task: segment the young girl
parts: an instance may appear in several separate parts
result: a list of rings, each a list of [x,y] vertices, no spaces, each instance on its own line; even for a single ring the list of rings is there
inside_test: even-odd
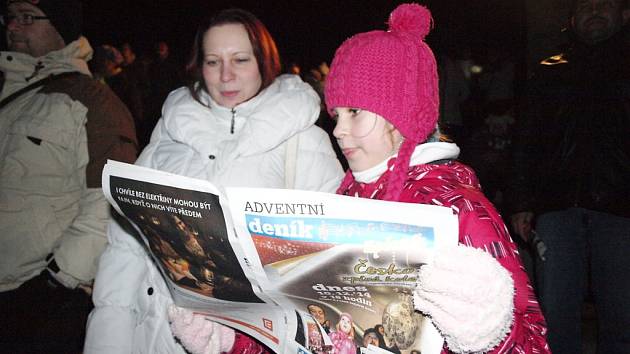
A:
[[[340,316],[339,321],[336,326],[336,330],[330,333],[329,334],[331,340],[335,349],[335,354],[355,354],[357,349],[356,345],[354,341],[355,334],[352,317],[349,313],[341,313]]]
[[[497,211],[484,196],[474,172],[468,167],[456,161],[459,151],[457,145],[441,141],[436,125],[438,117],[438,78],[433,53],[423,40],[431,28],[431,14],[426,8],[416,4],[403,4],[393,11],[389,20],[389,31],[373,31],[356,35],[344,42],[336,52],[326,84],[325,95],[328,109],[337,121],[334,134],[351,168],[337,192],[345,195],[394,201],[439,205],[451,208],[459,217],[459,245],[439,252],[433,262],[422,267],[414,297],[415,308],[431,318],[447,342],[442,352],[542,353],[549,352],[545,337],[546,325],[513,243]]]

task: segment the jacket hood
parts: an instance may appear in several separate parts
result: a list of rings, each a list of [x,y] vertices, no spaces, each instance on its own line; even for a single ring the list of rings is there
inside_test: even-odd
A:
[[[417,180],[422,178],[430,184],[440,185],[446,183],[456,185],[464,186],[471,189],[480,189],[478,177],[472,168],[457,161],[446,162],[449,160],[454,160],[458,157],[460,150],[456,144],[443,142],[434,142],[420,145],[413,154],[408,179]]]
[[[314,90],[296,75],[281,75],[272,84],[253,98],[231,109],[217,105],[206,92],[202,90],[201,103],[193,99],[187,87],[183,87],[172,92],[167,99],[163,108],[163,124],[168,136],[159,138],[167,138],[186,145],[205,156],[218,153],[230,157],[221,160],[229,161],[240,156],[250,156],[265,152],[275,148],[292,136],[312,126],[318,118],[320,111],[320,98]],[[230,132],[233,123],[234,133]]]
[[[86,75],[91,76],[87,63],[91,58],[93,51],[88,41],[85,37],[82,37],[70,43],[65,47],[59,50],[50,52],[44,56],[36,58],[24,53],[6,51],[0,52],[0,71],[4,72],[5,76],[5,85],[2,91],[2,98],[3,98],[31,83],[44,78],[52,74],[57,74],[76,71]]]
[[[429,163],[440,160],[451,159],[455,159],[459,156],[460,148],[455,143],[441,142],[432,142],[418,145],[411,156],[410,162],[410,166]]]
[[[435,190],[459,190],[480,191],[481,187],[478,179],[473,169],[455,160],[440,162],[440,160],[451,160],[445,156],[443,158],[423,163],[414,164],[407,172],[405,186],[400,200],[409,200],[409,195],[405,196],[406,193],[414,193],[419,190],[418,187],[425,192],[430,194]],[[337,192],[342,194],[351,195],[374,199],[378,199],[382,198],[382,194],[387,188],[389,181],[392,176],[391,161],[389,167],[385,172],[377,176],[375,180],[367,181],[363,181],[357,178],[349,184],[347,188]]]

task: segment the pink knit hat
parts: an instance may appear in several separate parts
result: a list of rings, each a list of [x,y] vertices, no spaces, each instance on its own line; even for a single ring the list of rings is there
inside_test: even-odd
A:
[[[424,142],[436,127],[439,109],[438,79],[436,62],[432,51],[424,41],[432,26],[431,12],[426,7],[416,4],[401,4],[390,14],[388,31],[372,31],[358,34],[346,40],[336,51],[325,86],[325,98],[329,113],[333,113],[334,107],[346,107],[359,108],[378,114],[393,124],[405,139],[399,150],[394,166],[394,172],[389,182],[384,199],[397,201],[400,195],[409,165],[410,156],[418,144]],[[349,171],[337,192],[343,191],[354,179]]]

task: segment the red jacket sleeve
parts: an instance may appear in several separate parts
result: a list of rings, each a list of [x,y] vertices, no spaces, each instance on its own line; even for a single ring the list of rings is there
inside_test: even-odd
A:
[[[522,265],[516,246],[512,241],[506,228],[500,216],[489,202],[482,201],[468,203],[468,208],[460,209],[459,220],[460,226],[459,243],[482,249],[490,254],[505,268],[510,272],[513,279],[515,288],[514,307],[514,318],[511,330],[505,339],[489,353],[509,353],[513,352],[532,353],[550,353],[546,338],[546,323],[531,285]]]

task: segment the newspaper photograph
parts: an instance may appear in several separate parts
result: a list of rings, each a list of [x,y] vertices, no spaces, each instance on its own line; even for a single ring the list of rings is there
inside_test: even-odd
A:
[[[287,318],[286,310],[262,292],[235,236],[220,192],[208,182],[184,177],[142,167],[112,161],[108,161],[103,173],[103,188],[106,196],[114,208],[134,225],[168,285],[175,304],[210,316],[214,320],[242,331],[257,338],[275,352],[283,352],[281,348],[286,342],[287,326],[295,326],[295,315]]]
[[[294,308],[309,312],[330,336],[334,347],[322,353],[349,354],[364,346],[363,337],[365,330],[380,327],[387,346],[402,353],[409,353],[414,349],[427,353],[440,353],[444,341],[429,320],[413,310],[412,291],[416,284],[418,269],[431,259],[433,252],[440,247],[457,243],[457,218],[449,208],[363,199],[313,192],[248,188],[227,188],[226,192],[237,234],[250,234],[253,248],[244,244],[249,259],[260,263],[266,277],[261,286],[276,298],[287,299]]]

